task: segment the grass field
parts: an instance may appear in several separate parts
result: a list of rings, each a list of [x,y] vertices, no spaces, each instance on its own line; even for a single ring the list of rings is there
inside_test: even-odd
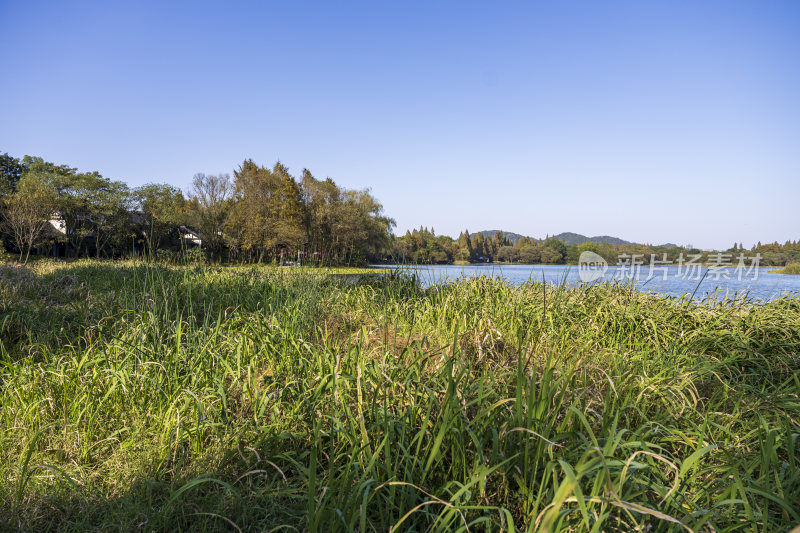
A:
[[[592,286],[574,289],[533,284],[516,287],[482,277],[424,289],[404,275],[358,276],[351,272],[247,267],[166,267],[129,263],[83,262],[0,268],[0,529],[36,531],[634,531],[786,531],[800,523],[800,299],[784,299],[757,306],[742,300],[719,303],[664,300],[626,287]]]

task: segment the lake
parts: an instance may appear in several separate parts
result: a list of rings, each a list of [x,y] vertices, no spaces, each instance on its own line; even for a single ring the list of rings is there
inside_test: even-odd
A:
[[[634,284],[636,288],[674,297],[695,294],[696,300],[715,295],[719,299],[736,294],[744,294],[760,300],[771,300],[782,295],[800,292],[800,276],[769,273],[777,267],[763,267],[747,272],[738,272],[733,268],[711,269],[702,266],[687,274],[686,269],[680,270],[678,266],[655,267],[652,277],[649,266],[642,266],[638,273],[632,273],[629,267],[609,266],[604,275],[593,283],[604,282]],[[469,277],[481,276],[498,277],[516,285],[532,281],[544,281],[548,283],[574,285],[582,284],[577,265],[504,265],[496,264],[474,265],[408,265],[398,266],[374,265],[378,268],[394,269],[416,273],[424,286]]]

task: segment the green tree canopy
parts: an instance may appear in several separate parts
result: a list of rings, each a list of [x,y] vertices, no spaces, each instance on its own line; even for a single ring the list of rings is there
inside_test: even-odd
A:
[[[135,208],[139,211],[141,217],[138,221],[139,230],[149,244],[151,250],[156,250],[169,241],[178,244],[180,235],[179,226],[188,222],[188,204],[181,191],[176,187],[166,184],[151,183],[137,188],[132,191]]]
[[[31,250],[36,247],[46,243],[50,236],[48,230],[52,227],[49,221],[53,215],[56,205],[56,194],[48,179],[39,172],[29,170],[23,174],[16,186],[15,191],[7,196],[4,225],[9,232],[15,245],[19,251],[20,259],[27,263]]]

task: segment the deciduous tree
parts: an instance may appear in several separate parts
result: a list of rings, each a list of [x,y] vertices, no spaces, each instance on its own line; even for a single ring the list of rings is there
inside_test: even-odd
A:
[[[140,214],[141,218],[139,222],[140,230],[145,236],[151,250],[158,250],[167,242],[177,242],[180,236],[179,226],[188,221],[187,214],[187,202],[180,190],[169,184],[146,184],[133,190],[134,203]]]
[[[231,207],[231,203],[234,189],[228,174],[208,175],[199,173],[194,176],[190,193],[191,205],[191,219],[195,228],[200,233],[203,248],[207,250],[211,259],[218,259],[225,247],[225,229]]]
[[[12,237],[14,243],[20,253],[20,259],[27,263],[32,249],[45,243],[49,239],[48,229],[52,227],[49,221],[53,215],[56,205],[55,191],[45,178],[36,172],[26,172],[18,183],[15,191],[7,197],[4,223]]]

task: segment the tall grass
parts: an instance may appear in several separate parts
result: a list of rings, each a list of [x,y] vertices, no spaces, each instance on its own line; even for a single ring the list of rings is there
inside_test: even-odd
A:
[[[772,271],[772,273],[785,274],[791,274],[796,275],[800,274],[800,264],[796,263],[788,264],[782,268]]]
[[[787,298],[760,305],[741,299],[718,301],[667,300],[626,287],[600,285],[572,288],[531,283],[516,288],[484,277],[423,288],[410,276],[363,277],[298,269],[183,267],[85,262],[64,266],[41,264],[35,270],[7,267],[0,270],[0,506],[0,527],[25,530],[460,531],[782,531],[800,522],[800,398],[800,300]]]

